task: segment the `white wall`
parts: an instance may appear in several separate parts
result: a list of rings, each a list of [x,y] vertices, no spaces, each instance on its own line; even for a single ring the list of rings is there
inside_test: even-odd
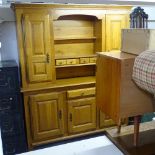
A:
[[[150,23],[149,21],[148,25],[148,28],[155,29],[155,6],[151,7],[143,7],[145,11],[149,16]]]
[[[1,49],[1,59],[4,60],[8,60],[13,59],[17,61],[18,63],[18,50],[17,45],[16,30],[15,22],[11,22],[12,21],[8,22],[4,22],[0,24],[0,33]]]
[[[4,22],[0,24],[0,42],[2,42],[2,48],[0,50],[2,54],[2,59],[5,60],[11,59],[15,59],[17,62],[18,64],[18,48],[17,44],[16,31],[15,22],[11,21],[7,22]],[[154,28],[155,30],[155,6],[152,7],[148,6],[142,6],[147,14],[149,14],[149,20],[151,20],[151,23],[150,21],[148,25],[149,27],[150,28]]]

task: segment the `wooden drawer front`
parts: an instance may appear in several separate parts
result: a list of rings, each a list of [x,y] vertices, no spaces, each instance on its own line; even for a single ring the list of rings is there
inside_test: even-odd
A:
[[[79,89],[75,90],[67,91],[67,98],[73,98],[86,96],[95,95],[95,88],[86,88],[84,89]]]
[[[56,60],[56,66],[61,66],[66,65],[66,60]]]
[[[93,58],[89,58],[89,62],[92,63],[96,63],[96,56],[95,58],[91,57]]]
[[[67,59],[67,65],[74,65],[79,63],[79,60],[77,59]]]
[[[89,63],[89,58],[80,58],[80,64],[84,64]]]

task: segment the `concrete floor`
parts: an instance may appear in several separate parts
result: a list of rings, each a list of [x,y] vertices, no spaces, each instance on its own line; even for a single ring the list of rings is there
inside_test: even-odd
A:
[[[21,154],[22,155],[52,155],[50,154],[57,155],[123,155],[123,153],[119,150],[118,149],[106,136],[99,136],[97,137],[91,138],[83,140],[81,140],[65,144],[52,147],[30,152]]]
[[[109,139],[105,136],[98,136],[96,137],[95,137],[87,139],[77,141],[64,144],[51,147],[34,151],[29,152],[27,153],[23,153],[19,155],[52,155],[50,154],[57,155],[123,155],[123,154]],[[2,143],[1,138],[0,139],[0,155],[3,155],[2,147]],[[1,137],[1,131],[0,133],[0,137]]]

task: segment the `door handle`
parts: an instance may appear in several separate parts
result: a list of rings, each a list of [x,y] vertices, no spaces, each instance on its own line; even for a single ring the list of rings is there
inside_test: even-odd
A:
[[[50,57],[48,53],[46,55],[46,63],[49,63],[50,61]]]

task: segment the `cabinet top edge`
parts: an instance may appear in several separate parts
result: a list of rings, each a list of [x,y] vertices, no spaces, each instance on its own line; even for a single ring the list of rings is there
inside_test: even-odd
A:
[[[132,54],[124,52],[98,52],[97,55],[103,57],[110,57],[114,59],[124,60],[125,59],[132,59],[136,57],[137,55]]]
[[[63,90],[63,89],[65,90],[70,88],[74,88],[75,89],[76,87],[89,86],[95,85],[96,81],[94,76],[91,76],[87,77],[80,77],[74,78],[64,79],[56,80],[56,82],[54,83],[48,84],[48,87],[44,87],[30,88],[21,88],[21,92],[24,93],[29,93],[37,91],[52,90]]]
[[[130,5],[116,5],[108,4],[110,5],[106,4],[107,5],[103,4],[98,5],[96,4],[58,4],[42,3],[11,3],[11,8],[15,9],[26,8],[52,8],[50,9],[55,8],[59,8],[76,9],[80,8],[89,9],[128,9],[126,10],[130,9],[129,10],[134,6]]]

